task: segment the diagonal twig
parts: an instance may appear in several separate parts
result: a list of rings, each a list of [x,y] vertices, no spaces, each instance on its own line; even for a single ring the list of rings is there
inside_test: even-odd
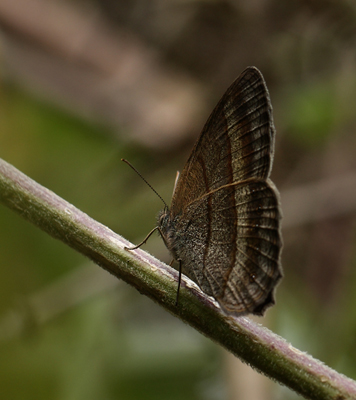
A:
[[[53,193],[32,180],[4,161],[0,159],[0,201],[49,234],[62,241],[89,258],[118,278],[123,279],[166,309],[205,335],[221,345],[260,372],[288,387],[309,399],[356,399],[356,382],[338,373],[317,360],[293,347],[282,338],[245,317],[236,318],[224,315],[214,301],[203,293],[193,282],[183,276],[179,306],[175,306],[178,272],[141,250],[130,252],[124,250],[130,243]]]

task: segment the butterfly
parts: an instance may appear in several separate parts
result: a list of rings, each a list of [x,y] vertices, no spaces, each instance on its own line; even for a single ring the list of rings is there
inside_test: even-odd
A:
[[[176,183],[170,207],[165,206],[158,216],[156,228],[160,233],[167,248],[179,264],[179,285],[182,272],[199,285],[202,291],[216,299],[224,312],[238,316],[249,314],[263,315],[264,311],[274,303],[274,290],[282,275],[280,259],[282,244],[280,224],[281,216],[279,194],[270,177],[274,153],[275,131],[269,94],[262,73],[255,67],[248,67],[229,87],[210,115]]]

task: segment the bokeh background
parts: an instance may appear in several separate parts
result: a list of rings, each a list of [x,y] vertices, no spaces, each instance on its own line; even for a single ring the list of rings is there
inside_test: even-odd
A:
[[[283,212],[283,265],[285,277],[277,290],[277,304],[258,321],[338,371],[356,380],[356,258],[355,237],[356,177],[356,3],[346,0],[239,0],[94,0],[90,1],[36,0],[0,0],[0,157],[118,233],[137,244],[153,226],[162,203],[120,159],[127,158],[169,203],[177,170],[181,170],[206,118],[227,87],[246,66],[255,65],[262,71],[270,91],[277,133],[275,160],[272,177],[281,192]],[[264,400],[301,398],[257,373],[129,287],[0,205],[0,396],[5,399],[76,399],[197,399],[208,400],[235,399]],[[171,261],[158,235],[144,247],[163,261]]]

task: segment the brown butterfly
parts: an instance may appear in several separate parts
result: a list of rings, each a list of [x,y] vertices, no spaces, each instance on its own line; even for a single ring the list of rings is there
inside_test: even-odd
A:
[[[280,226],[281,215],[278,190],[269,178],[273,162],[275,132],[269,95],[263,76],[257,68],[249,67],[233,82],[214,109],[204,127],[176,184],[170,208],[166,207],[158,214],[158,225],[152,232],[158,229],[167,247],[179,265],[179,270],[199,285],[206,294],[215,298],[226,313],[238,316],[251,313],[261,316],[269,306],[274,305],[274,289],[282,275],[280,256],[282,245]]]

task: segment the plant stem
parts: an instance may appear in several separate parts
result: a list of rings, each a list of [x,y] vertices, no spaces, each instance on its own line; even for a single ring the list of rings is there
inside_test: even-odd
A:
[[[178,275],[176,271],[140,249],[130,252],[123,249],[130,243],[53,193],[32,180],[4,161],[0,159],[0,201],[49,234],[62,241],[89,258],[118,278],[122,279],[209,338],[218,343],[257,370],[309,399],[332,400],[356,399],[356,382],[338,373],[317,360],[293,347],[283,339],[245,317],[226,316],[212,299],[204,294],[193,282],[183,276],[179,304],[175,306]]]

